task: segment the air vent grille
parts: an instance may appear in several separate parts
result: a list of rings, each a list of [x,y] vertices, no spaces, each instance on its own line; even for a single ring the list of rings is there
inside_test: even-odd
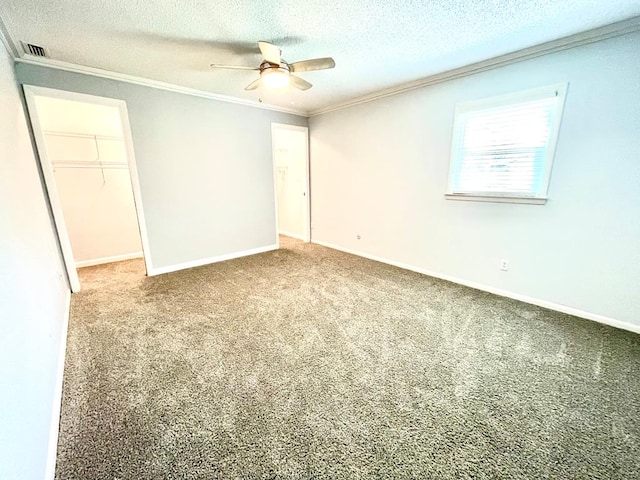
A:
[[[47,57],[46,51],[43,47],[36,45],[24,42],[23,44],[25,52],[26,53],[34,56],[41,57]]]

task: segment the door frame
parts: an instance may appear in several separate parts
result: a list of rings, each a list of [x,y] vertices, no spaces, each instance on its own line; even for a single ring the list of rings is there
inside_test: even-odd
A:
[[[278,211],[276,155],[274,138],[276,130],[303,132],[305,140],[305,157],[304,161],[305,177],[304,185],[305,189],[303,193],[305,200],[303,207],[303,236],[291,235],[306,242],[311,242],[311,210],[310,187],[310,166],[309,143],[309,128],[300,126],[278,123],[271,123],[272,153],[272,163],[274,186],[275,212],[275,218],[276,238],[279,234],[278,225]]]
[[[119,111],[123,135],[127,156],[128,167],[140,235],[145,266],[147,274],[152,270],[149,245],[136,162],[126,102],[122,100],[30,85],[22,85],[27,105],[28,115],[32,128],[38,152],[38,156],[46,188],[46,194],[51,208],[62,255],[71,291],[76,292],[80,291],[80,285],[70,240],[55,179],[53,167],[46,146],[45,136],[39,117],[37,108],[36,97],[46,97],[114,107]]]

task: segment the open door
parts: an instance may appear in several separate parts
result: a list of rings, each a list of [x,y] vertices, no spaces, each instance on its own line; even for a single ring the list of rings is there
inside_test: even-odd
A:
[[[303,127],[272,123],[272,141],[275,190],[276,194],[277,230],[279,234],[299,239],[306,242],[310,242],[310,210],[309,175],[308,128]]]

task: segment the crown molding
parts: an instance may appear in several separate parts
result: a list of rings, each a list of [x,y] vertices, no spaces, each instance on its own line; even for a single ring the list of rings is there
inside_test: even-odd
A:
[[[120,81],[143,86],[225,102],[308,117],[316,116],[403,93],[420,88],[445,82],[545,55],[631,33],[640,30],[640,16],[572,35],[451,70],[426,77],[422,79],[381,90],[349,100],[314,110],[310,112],[228,96],[107,70],[46,58],[39,58],[21,54],[2,20],[2,13],[0,9],[0,39],[15,62],[29,64]]]
[[[22,63],[93,76],[143,86],[204,98],[235,104],[307,117],[308,113],[303,111],[245,99],[223,95],[140,77],[62,61],[51,59],[34,57],[27,55],[14,59],[18,63]]]
[[[2,18],[5,14],[0,3],[0,39],[6,48],[14,62],[46,67],[54,69],[77,73],[139,85],[218,101],[285,113],[308,117],[308,111],[289,108],[236,97],[228,96],[191,88],[154,80],[93,67],[47,58],[40,58],[26,54],[16,46]]]
[[[370,94],[309,112],[308,116],[312,117],[328,113],[391,96],[400,94],[424,87],[437,84],[456,79],[504,66],[513,64],[545,55],[635,32],[640,30],[640,15],[626,20],[572,35],[472,64],[437,74],[415,81],[377,91]]]

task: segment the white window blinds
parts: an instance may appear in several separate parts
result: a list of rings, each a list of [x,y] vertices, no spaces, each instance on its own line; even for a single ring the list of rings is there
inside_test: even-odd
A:
[[[545,199],[555,145],[566,85],[561,85],[490,99],[458,105],[455,120],[448,194],[466,196],[503,197]]]

